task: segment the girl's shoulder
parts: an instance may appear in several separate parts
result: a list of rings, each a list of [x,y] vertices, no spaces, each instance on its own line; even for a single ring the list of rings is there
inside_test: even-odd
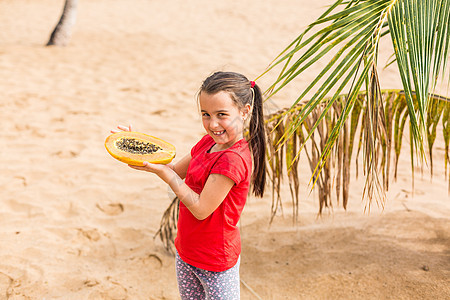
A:
[[[248,142],[244,139],[241,139],[228,149],[226,150],[231,150],[229,151],[240,153],[244,155],[250,155],[250,150]]]
[[[251,154],[250,149],[248,143],[245,139],[242,139],[234,144],[233,146],[227,149],[222,151],[224,153],[220,156],[223,158],[227,158],[229,159],[234,158],[234,160],[236,160],[238,156],[246,165],[251,165]]]
[[[215,143],[212,137],[207,134],[206,134],[195,144],[191,150],[191,155],[193,156],[195,153],[206,151],[211,148],[214,144]]]
[[[230,178],[237,184],[248,181],[250,177],[251,173],[252,163],[250,151],[247,142],[244,140],[240,140],[231,147],[225,150],[219,152],[219,153],[212,169],[211,168],[211,173],[216,173],[224,175]]]

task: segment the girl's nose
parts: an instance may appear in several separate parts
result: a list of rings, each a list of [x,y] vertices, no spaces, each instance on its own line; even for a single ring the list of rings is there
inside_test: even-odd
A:
[[[210,128],[215,129],[213,128],[217,128],[219,127],[219,123],[217,119],[215,118],[211,118],[210,122],[209,126],[210,124]]]

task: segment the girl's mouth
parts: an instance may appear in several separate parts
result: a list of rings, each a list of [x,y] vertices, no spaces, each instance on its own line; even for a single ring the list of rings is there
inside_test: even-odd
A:
[[[221,131],[212,131],[212,133],[216,136],[220,136],[224,134],[225,132],[225,130]]]

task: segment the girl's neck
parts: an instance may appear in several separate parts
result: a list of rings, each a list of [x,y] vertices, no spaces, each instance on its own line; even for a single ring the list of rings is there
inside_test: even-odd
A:
[[[237,143],[243,139],[243,137],[239,139],[234,143],[230,145],[224,144],[219,144],[215,143],[210,149],[208,152],[211,153],[223,151],[228,149],[232,147]]]

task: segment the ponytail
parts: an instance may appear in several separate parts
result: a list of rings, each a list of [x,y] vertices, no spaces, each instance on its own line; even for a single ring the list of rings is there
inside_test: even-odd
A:
[[[260,88],[256,85],[250,89],[252,89],[253,99],[252,115],[250,121],[249,132],[250,138],[248,140],[253,157],[253,172],[251,181],[253,188],[253,194],[258,197],[262,197],[264,193],[266,178],[266,166],[265,162],[266,150],[266,138],[264,122],[263,103],[263,97]]]

